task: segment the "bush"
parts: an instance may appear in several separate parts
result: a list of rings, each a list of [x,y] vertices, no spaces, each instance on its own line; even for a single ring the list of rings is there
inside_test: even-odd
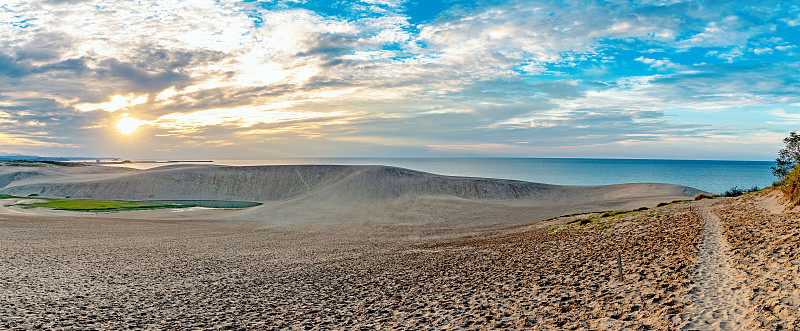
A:
[[[791,203],[796,205],[800,203],[800,167],[796,167],[786,175],[783,180],[780,189],[791,202]]]
[[[723,193],[722,196],[729,197],[735,197],[740,196],[746,193],[750,193],[759,191],[760,190],[757,186],[753,186],[752,188],[744,190],[739,188],[735,186]]]
[[[714,197],[704,194],[697,194],[694,198],[695,201],[698,201],[704,199],[711,199]]]

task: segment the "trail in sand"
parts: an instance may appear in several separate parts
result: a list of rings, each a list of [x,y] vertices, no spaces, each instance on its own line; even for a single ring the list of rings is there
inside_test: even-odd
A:
[[[687,306],[687,313],[693,314],[681,329],[688,330],[739,330],[748,328],[745,317],[746,313],[750,310],[744,280],[733,267],[731,263],[731,251],[727,241],[723,235],[719,217],[712,210],[712,201],[708,201],[699,205],[697,211],[703,220],[704,226],[697,264],[691,275],[692,287],[689,292],[689,299],[693,302]]]

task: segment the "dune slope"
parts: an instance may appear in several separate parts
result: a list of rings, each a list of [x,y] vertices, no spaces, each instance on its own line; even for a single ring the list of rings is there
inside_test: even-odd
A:
[[[561,186],[510,180],[446,176],[386,166],[294,165],[281,166],[169,166],[145,170],[90,171],[91,167],[70,173],[49,173],[28,169],[2,170],[6,179],[0,193],[24,196],[31,194],[50,197],[144,200],[229,200],[262,202],[266,204],[235,216],[239,220],[272,220],[284,222],[353,221],[377,221],[425,223],[454,221],[466,225],[475,225],[528,222],[575,212],[636,208],[693,196],[701,191],[689,187],[666,184],[630,184],[599,186]]]

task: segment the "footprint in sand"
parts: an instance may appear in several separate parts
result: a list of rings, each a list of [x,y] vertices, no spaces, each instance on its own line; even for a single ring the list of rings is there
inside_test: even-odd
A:
[[[704,222],[704,226],[697,264],[692,272],[691,279],[693,286],[689,292],[689,298],[691,302],[686,308],[686,312],[691,315],[686,322],[681,325],[681,330],[744,330],[749,329],[746,312],[750,310],[750,306],[746,291],[747,287],[743,277],[733,267],[731,263],[731,254],[729,244],[723,235],[719,217],[712,210],[713,201],[707,201],[700,204],[695,211],[701,216]]]

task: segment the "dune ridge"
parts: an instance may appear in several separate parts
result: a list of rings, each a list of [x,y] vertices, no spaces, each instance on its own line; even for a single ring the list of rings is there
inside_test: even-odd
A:
[[[702,191],[683,186],[667,184],[631,184],[596,186],[564,186],[500,179],[446,176],[387,166],[321,165],[280,165],[276,166],[168,166],[145,170],[105,173],[106,177],[89,176],[23,169],[19,171],[0,173],[0,191],[7,194],[55,196],[68,196],[88,198],[149,199],[172,199],[176,198],[197,199],[248,199],[262,202],[289,199],[327,189],[334,184],[336,192],[351,199],[388,199],[410,194],[421,195],[440,195],[471,199],[519,199],[534,196],[557,196],[566,191],[587,190],[594,195],[607,195],[615,189],[646,185],[650,195],[693,195]],[[643,194],[639,191],[632,194]]]
[[[301,165],[282,166],[251,166],[245,167],[225,166],[165,167],[124,174],[110,178],[52,182],[48,176],[40,172],[22,171],[7,174],[3,191],[12,194],[37,194],[49,196],[67,196],[92,198],[147,199],[165,199],[179,197],[195,199],[249,199],[263,202],[288,199],[314,192],[335,184],[339,186],[339,192],[353,199],[383,199],[397,197],[404,194],[445,195],[474,199],[512,199],[526,197],[551,187],[551,185],[508,180],[443,176],[394,167],[377,166]],[[41,177],[42,182],[13,185],[16,180]]]
[[[0,175],[5,176],[7,184],[0,188],[0,193],[22,196],[33,194],[47,197],[141,200],[219,200],[260,202],[264,204],[223,218],[236,220],[277,221],[282,223],[363,222],[449,223],[460,226],[527,223],[570,213],[602,210],[631,209],[693,196],[702,191],[685,186],[666,184],[642,183],[596,186],[563,186],[502,179],[446,176],[395,167],[374,165],[302,165],[260,166],[173,165],[146,170],[120,169],[110,170],[95,166],[71,168],[46,167],[38,168],[0,169]],[[141,217],[155,217],[151,212]]]

